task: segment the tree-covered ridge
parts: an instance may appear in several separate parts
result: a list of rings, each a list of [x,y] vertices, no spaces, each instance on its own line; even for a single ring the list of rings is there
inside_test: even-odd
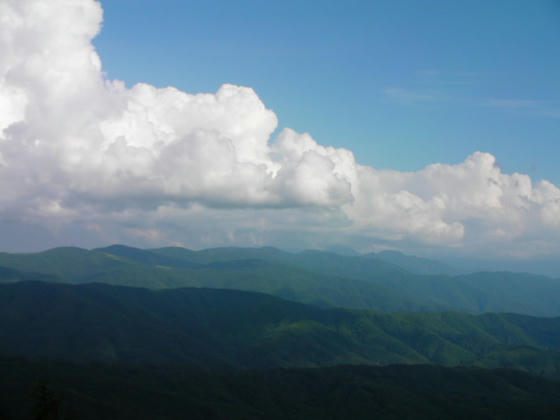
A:
[[[261,292],[296,301],[320,306],[378,310],[386,312],[419,311],[455,311],[471,313],[498,312],[514,312],[540,316],[560,316],[560,280],[534,275],[503,272],[497,273],[480,273],[458,276],[412,274],[403,268],[371,256],[346,256],[320,251],[307,251],[295,254],[271,248],[219,248],[200,251],[193,251],[182,248],[167,248],[146,250],[116,245],[91,251],[77,248],[59,248],[36,254],[16,254],[0,253],[0,267],[25,273],[40,273],[50,276],[47,280],[78,284],[95,282],[156,289],[187,287],[223,288]],[[0,268],[0,281],[14,281],[18,276],[3,277]],[[30,276],[21,274],[20,280],[25,280]]]
[[[146,289],[94,284],[76,286],[41,282],[22,282],[0,286],[0,339],[2,353],[41,359],[48,358],[83,362],[88,361],[190,364],[205,366],[232,366],[244,368],[311,367],[345,364],[433,363],[450,366],[473,365],[488,367],[512,367],[552,377],[560,377],[560,318],[540,318],[511,314],[488,314],[475,316],[455,313],[419,313],[389,314],[367,311],[324,309],[287,301],[263,294],[237,291],[194,288],[155,291]]]

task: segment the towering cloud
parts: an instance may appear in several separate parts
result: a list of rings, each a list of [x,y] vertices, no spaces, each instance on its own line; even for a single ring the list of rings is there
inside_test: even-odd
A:
[[[101,29],[102,5],[92,0],[0,0],[0,219],[43,226],[55,232],[88,232],[101,240],[124,241],[134,236],[150,244],[182,241],[188,245],[210,245],[235,241],[261,243],[273,233],[299,231],[311,238],[367,237],[457,246],[507,244],[514,239],[522,245],[516,252],[539,252],[560,240],[560,189],[546,181],[533,185],[528,175],[502,173],[491,154],[476,152],[459,165],[433,164],[418,172],[382,171],[358,164],[350,150],[321,146],[309,135],[284,128],[276,138],[270,138],[278,124],[276,115],[264,105],[252,88],[224,85],[214,94],[192,95],[174,88],[161,89],[142,83],[129,88],[117,80],[107,80],[102,71],[101,61],[91,42]]]

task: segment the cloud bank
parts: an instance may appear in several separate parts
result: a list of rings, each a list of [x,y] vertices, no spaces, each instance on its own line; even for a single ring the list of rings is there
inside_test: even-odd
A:
[[[491,249],[519,255],[545,253],[560,243],[560,189],[546,180],[534,184],[528,175],[502,173],[493,155],[477,152],[458,165],[436,163],[416,172],[381,170],[358,164],[351,150],[322,146],[311,135],[286,128],[272,139],[279,122],[251,88],[224,84],[217,92],[193,95],[171,87],[161,89],[144,83],[129,87],[119,80],[109,80],[102,71],[102,63],[91,41],[101,30],[102,5],[92,0],[0,0],[0,221],[45,228],[59,239],[84,244],[91,241],[140,243],[154,245],[176,242],[191,246],[209,246],[226,244],[261,245],[271,242],[288,241],[296,235],[305,239],[305,245],[348,242],[358,237],[366,249],[368,240],[397,241],[462,248]]]

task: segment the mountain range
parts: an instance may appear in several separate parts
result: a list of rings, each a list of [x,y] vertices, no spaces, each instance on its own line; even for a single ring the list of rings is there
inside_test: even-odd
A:
[[[288,301],[260,293],[199,288],[185,288],[159,291],[101,284],[74,285],[28,281],[0,286],[0,340],[3,354],[17,354],[33,359],[48,359],[84,362],[183,364],[198,366],[226,366],[240,368],[313,367],[354,364],[433,363],[448,366],[513,367],[537,374],[560,378],[560,318],[539,318],[514,314],[405,313],[396,314],[340,309],[325,309]]]
[[[244,419],[307,418],[454,418],[556,418],[560,405],[560,280],[526,273],[496,272],[460,273],[440,262],[390,252],[362,255],[346,255],[325,251],[286,252],[273,248],[220,248],[197,251],[174,247],[147,250],[118,245],[98,249],[58,248],[34,254],[0,253],[0,387],[0,419],[30,418],[113,418],[118,419],[157,418]]]
[[[166,248],[146,250],[117,245],[90,251],[78,248],[58,248],[36,254],[0,254],[0,281],[7,282],[41,275],[45,280],[77,284],[93,282],[157,289],[184,287],[222,288],[261,292],[299,302],[325,307],[340,307],[356,309],[370,309],[388,312],[419,311],[423,312],[454,311],[469,313],[512,312],[537,316],[560,316],[560,280],[538,275],[506,272],[484,272],[459,275],[430,274],[420,275],[409,270],[410,266],[418,265],[415,257],[400,256],[389,262],[376,255],[345,256],[323,251],[310,251],[291,253],[272,248],[220,248],[197,251],[180,248]]]

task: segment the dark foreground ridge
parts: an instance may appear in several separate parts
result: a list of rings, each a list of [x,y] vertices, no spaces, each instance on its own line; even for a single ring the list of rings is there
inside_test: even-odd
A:
[[[40,411],[50,419],[229,419],[413,419],[557,419],[560,411],[560,383],[511,370],[490,370],[474,368],[447,368],[427,365],[374,367],[370,366],[341,366],[329,368],[246,371],[221,370],[207,371],[175,366],[79,365],[64,363],[30,362],[20,359],[0,358],[0,419],[35,419]]]

